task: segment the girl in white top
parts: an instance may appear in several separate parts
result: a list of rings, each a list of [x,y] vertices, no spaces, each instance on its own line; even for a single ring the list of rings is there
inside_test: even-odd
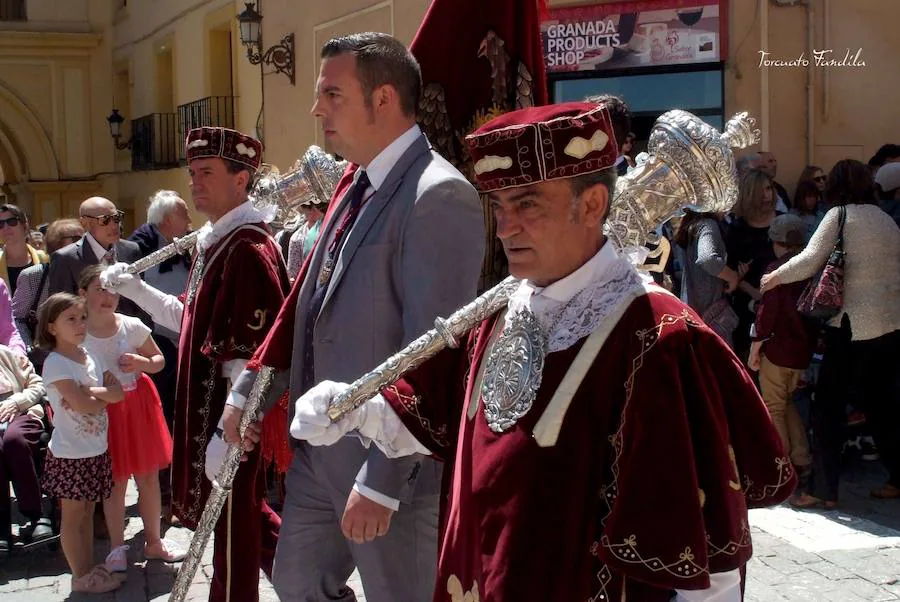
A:
[[[125,572],[127,568],[126,546],[124,540],[125,495],[129,478],[133,475],[139,492],[138,506],[143,522],[145,539],[144,558],[173,562],[182,560],[186,552],[171,541],[161,538],[160,527],[161,507],[159,471],[171,463],[173,443],[162,410],[160,398],[153,382],[146,374],[160,371],[164,366],[164,359],[147,326],[136,318],[116,313],[119,295],[101,288],[99,277],[104,266],[96,265],[85,269],[79,278],[80,293],[86,300],[88,333],[85,342],[86,350],[106,364],[125,389],[125,402],[109,410],[109,451],[112,462],[113,492],[103,505],[112,549],[106,559],[106,568],[112,572]]]
[[[111,461],[107,449],[107,404],[114,404],[125,397],[121,387],[98,360],[94,358],[82,347],[87,331],[84,305],[80,298],[67,293],[57,293],[47,299],[40,311],[37,335],[38,344],[51,351],[44,363],[43,376],[52,410],[54,427],[44,468],[43,486],[48,493],[59,498],[61,503],[61,537],[63,550],[72,573],[72,592],[103,593],[118,588],[122,581],[109,573],[103,565],[93,566],[93,524],[94,504],[108,497],[112,487]]]

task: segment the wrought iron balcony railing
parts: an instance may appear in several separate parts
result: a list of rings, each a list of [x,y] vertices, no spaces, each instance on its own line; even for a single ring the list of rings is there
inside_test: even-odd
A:
[[[27,20],[26,13],[26,4],[25,0],[0,0],[0,21],[23,21]]]
[[[164,169],[179,166],[179,148],[181,144],[177,134],[176,113],[152,113],[131,121],[131,129],[133,138],[132,147],[132,170],[145,170]]]
[[[178,130],[179,138],[183,144],[187,133],[194,128],[204,126],[215,126],[233,128],[235,123],[234,114],[234,96],[211,96],[178,106]],[[184,160],[184,145],[179,143],[179,160]]]

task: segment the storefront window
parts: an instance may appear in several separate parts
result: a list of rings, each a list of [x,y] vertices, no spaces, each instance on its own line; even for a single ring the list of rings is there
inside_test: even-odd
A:
[[[723,76],[720,68],[713,70],[631,75],[572,79],[558,79],[552,83],[553,102],[581,101],[587,96],[599,94],[611,94],[623,98],[633,112],[634,120],[633,128],[639,140],[646,139],[653,122],[663,112],[676,108],[691,112],[721,131],[724,122],[723,99]]]

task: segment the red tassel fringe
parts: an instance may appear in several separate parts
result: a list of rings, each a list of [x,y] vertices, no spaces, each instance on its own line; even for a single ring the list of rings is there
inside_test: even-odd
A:
[[[291,462],[293,453],[288,436],[288,413],[289,393],[285,392],[274,406],[265,416],[262,423],[261,444],[261,457],[266,465],[274,463],[279,475],[286,474]]]

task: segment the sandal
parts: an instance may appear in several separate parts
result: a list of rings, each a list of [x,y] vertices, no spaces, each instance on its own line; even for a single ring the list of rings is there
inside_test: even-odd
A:
[[[55,533],[53,532],[51,520],[45,516],[35,521],[30,521],[20,527],[19,535],[22,540],[29,543],[42,541],[54,537]]]
[[[171,540],[163,538],[158,545],[152,546],[145,544],[144,552],[146,560],[161,560],[168,563],[180,562],[184,559],[187,553],[183,548]]]
[[[822,505],[825,510],[830,510],[836,508],[838,502],[831,500],[826,501],[808,494],[799,494],[791,497],[789,502],[792,507],[798,509],[809,509],[817,506]]]
[[[127,552],[130,546],[126,545],[115,547],[105,558],[104,568],[110,573],[122,573],[126,572],[128,567]]]
[[[101,564],[93,568],[90,572],[77,579],[73,577],[71,589],[74,592],[95,594],[106,593],[117,589],[122,585],[122,581],[109,573]]]
[[[900,498],[900,487],[889,484],[885,484],[870,491],[871,497],[879,499],[895,499]]]

